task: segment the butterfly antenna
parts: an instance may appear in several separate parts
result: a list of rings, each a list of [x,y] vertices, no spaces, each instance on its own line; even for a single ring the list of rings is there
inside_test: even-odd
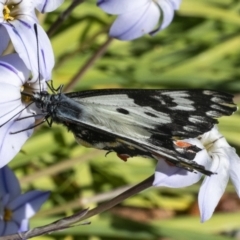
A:
[[[10,134],[15,134],[23,132],[34,128],[44,123],[45,121],[46,123],[46,119],[44,119],[44,120],[27,128],[19,130],[20,131],[10,132]]]
[[[15,134],[23,132],[34,128],[44,123],[44,121],[45,123],[46,121],[51,128],[53,121],[50,119],[49,121],[48,117],[50,116],[45,116],[45,117],[42,121],[27,128],[19,130],[20,131],[10,132],[10,134]],[[22,119],[20,120],[25,119],[33,116],[29,116],[21,118]],[[33,115],[34,117],[37,116],[38,116],[38,115]],[[39,113],[39,115],[39,116],[41,115]]]
[[[14,118],[19,114],[29,107],[32,103],[33,105],[33,102],[30,103],[17,113],[14,115],[9,119],[1,125],[0,124],[0,128],[6,124]]]
[[[37,25],[35,22],[34,27],[34,29],[36,38],[37,52],[37,61],[38,73],[39,87],[41,93],[40,75],[40,65],[39,50],[39,43],[38,32]]]
[[[37,24],[34,24],[34,29],[36,38],[37,50],[37,55],[38,71],[39,87],[41,93],[40,75],[40,64],[39,49],[39,40],[38,35]],[[55,91],[57,90],[53,87],[52,80],[50,85],[46,80],[46,83],[48,87],[52,92],[53,93],[57,92]]]

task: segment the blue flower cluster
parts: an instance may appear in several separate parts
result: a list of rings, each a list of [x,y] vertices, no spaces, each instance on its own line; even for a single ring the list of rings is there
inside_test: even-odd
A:
[[[30,93],[48,90],[46,82],[50,80],[54,63],[54,56],[51,43],[46,33],[38,22],[36,11],[43,13],[54,10],[62,4],[64,0],[18,0],[2,0],[0,6],[0,86],[0,236],[7,235],[28,230],[28,219],[34,215],[49,196],[49,192],[41,191],[32,191],[22,194],[17,178],[7,165],[21,149],[26,140],[32,135],[35,122],[37,118],[41,113],[39,109],[26,98],[22,96],[21,92]],[[212,215],[223,193],[230,178],[238,194],[240,197],[240,160],[235,151],[226,141],[215,126],[212,130],[195,139],[184,139],[183,142],[198,146],[201,150],[193,160],[215,174],[210,177],[205,177],[199,192],[199,205],[202,222],[208,220]],[[109,35],[120,40],[134,40],[146,34],[153,35],[169,26],[173,19],[175,11],[180,8],[181,0],[97,0],[97,6],[109,14],[118,15],[110,29]],[[160,157],[155,172],[155,179],[152,186],[164,186],[174,188],[186,187],[197,182],[204,176],[200,173],[191,172],[184,169],[169,165],[163,158]],[[15,52],[11,54],[4,54],[10,43],[13,47]],[[19,134],[11,134],[17,132]]]

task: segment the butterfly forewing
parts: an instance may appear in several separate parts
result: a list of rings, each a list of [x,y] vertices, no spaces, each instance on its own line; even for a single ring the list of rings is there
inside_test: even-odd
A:
[[[126,134],[126,130],[129,130],[129,134],[140,135],[147,138],[153,134],[158,134],[165,137],[172,138],[183,138],[196,137],[210,130],[217,121],[215,118],[230,115],[237,109],[233,103],[231,95],[207,90],[195,90],[189,91],[179,90],[138,90],[118,89],[116,90],[105,90],[85,91],[66,94],[69,97],[83,106],[83,110],[89,123],[97,124],[111,130],[115,129]]]

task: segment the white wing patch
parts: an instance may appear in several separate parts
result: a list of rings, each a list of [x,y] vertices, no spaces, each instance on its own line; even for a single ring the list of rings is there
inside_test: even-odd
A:
[[[141,114],[137,115],[132,112],[127,115],[122,114],[117,112],[115,107],[111,107],[107,106],[98,108],[91,104],[84,105],[84,110],[81,115],[81,118],[75,120],[89,124],[100,127],[107,131],[114,132],[122,135],[126,135],[126,131],[131,137],[138,138],[147,138],[152,135],[145,129],[145,127],[149,128],[152,121],[150,121],[140,115]],[[154,125],[150,128],[154,129]]]
[[[91,97],[79,99],[74,99],[83,106],[83,113],[81,113],[81,121],[83,120],[87,123],[91,122],[102,127],[103,129],[107,130],[112,129],[112,130],[122,134],[128,132],[136,137],[149,137],[151,134],[143,128],[151,128],[153,131],[156,125],[171,124],[171,117],[166,113],[157,111],[149,106],[139,108],[139,105],[135,104],[133,99],[124,94],[120,94],[115,97],[107,95],[95,97]],[[126,112],[125,114],[118,111],[119,108]]]
[[[76,101],[80,101],[83,103],[91,103],[95,105],[108,106],[122,107],[123,106],[130,106],[134,107],[139,106],[135,104],[133,99],[131,99],[125,94],[119,94],[114,97],[113,95],[108,95],[92,96],[85,98],[81,98],[81,100],[77,100],[76,98]]]
[[[181,91],[174,91],[170,92],[163,92],[162,95],[170,96],[172,98],[172,102],[176,103],[177,105],[178,106],[170,107],[169,108],[169,109],[174,110],[188,111],[192,111],[196,110],[194,106],[194,101],[193,101],[189,99],[190,95],[185,91],[179,92]]]

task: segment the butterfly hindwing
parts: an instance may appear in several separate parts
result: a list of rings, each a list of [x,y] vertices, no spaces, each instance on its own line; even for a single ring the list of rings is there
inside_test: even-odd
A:
[[[174,142],[171,140],[166,138],[164,139],[154,139],[154,145],[152,138],[150,142],[148,139],[132,139],[128,137],[124,137],[119,135],[115,133],[106,132],[105,130],[76,121],[72,118],[68,119],[63,119],[68,121],[65,124],[69,130],[73,132],[78,143],[86,147],[90,147],[105,150],[108,152],[116,152],[119,157],[123,160],[127,160],[129,157],[140,156],[148,158],[153,158],[157,160],[162,160],[166,159],[170,163],[177,166],[191,170],[197,170],[205,174],[209,175],[212,174],[201,166],[191,160],[195,157],[196,153],[201,150],[197,147],[187,143],[185,143],[185,146],[177,145],[178,141]]]

